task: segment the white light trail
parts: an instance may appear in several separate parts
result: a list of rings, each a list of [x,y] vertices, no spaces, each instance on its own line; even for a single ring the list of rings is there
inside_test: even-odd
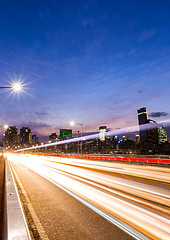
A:
[[[88,161],[79,161],[76,159],[68,159],[43,156],[16,154],[6,154],[11,163],[13,162],[24,165],[59,186],[73,194],[84,201],[93,208],[99,209],[100,214],[105,216],[106,218],[117,219],[131,227],[126,231],[131,231],[131,235],[137,235],[136,239],[144,239],[145,234],[148,238],[155,239],[168,240],[170,232],[169,227],[170,221],[167,216],[170,212],[168,208],[170,205],[170,191],[165,187],[160,187],[158,182],[156,187],[150,183],[141,181],[142,182],[129,179],[128,175],[124,175],[123,172],[131,169],[131,175],[136,174],[139,170],[139,174],[142,178],[142,172],[147,174],[148,171],[152,176],[162,174],[164,171],[165,183],[170,182],[170,169],[166,169],[150,167],[145,168],[142,166],[128,166],[124,164],[93,162],[88,164]],[[122,170],[121,176],[114,176],[112,169]],[[102,168],[99,172],[100,165]],[[135,234],[133,233],[132,229],[134,229]],[[144,235],[140,237],[140,233]],[[106,166],[107,171],[104,170]]]

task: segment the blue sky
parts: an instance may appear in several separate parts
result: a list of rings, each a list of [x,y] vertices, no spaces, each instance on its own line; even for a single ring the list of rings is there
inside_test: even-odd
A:
[[[7,122],[11,125],[15,125],[19,128],[23,126],[28,126],[39,135],[48,135],[52,132],[56,132],[61,128],[70,128],[69,122],[73,120],[84,124],[85,131],[96,131],[99,126],[104,124],[113,129],[120,128],[137,124],[137,109],[145,106],[154,120],[158,121],[170,119],[170,33],[169,29],[170,23],[170,1],[140,0],[99,1],[95,0],[77,1],[68,0],[62,1],[53,0],[43,1],[7,1],[0,1],[0,82],[1,86],[7,85],[13,79],[22,79],[24,83],[29,83],[25,86],[27,93],[19,97],[10,95],[8,91],[1,91],[0,97],[1,105],[1,125]]]

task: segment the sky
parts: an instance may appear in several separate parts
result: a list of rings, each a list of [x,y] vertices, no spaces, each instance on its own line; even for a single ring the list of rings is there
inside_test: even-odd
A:
[[[19,128],[23,126],[30,127],[33,133],[39,136],[47,136],[54,132],[58,133],[60,128],[71,128],[70,121],[82,123],[85,132],[96,132],[99,126],[104,125],[111,129],[122,128],[138,124],[137,117],[137,108],[146,107],[151,119],[158,121],[170,120],[170,13],[170,0],[121,0],[117,1],[111,0],[64,0],[60,1],[56,0],[40,1],[0,0],[0,86],[8,86],[11,82],[19,80],[23,82],[25,92],[21,95],[11,94],[9,89],[0,89],[0,125],[7,123]],[[73,132],[79,130],[79,125],[74,127]],[[1,135],[4,131],[1,127],[0,131]]]

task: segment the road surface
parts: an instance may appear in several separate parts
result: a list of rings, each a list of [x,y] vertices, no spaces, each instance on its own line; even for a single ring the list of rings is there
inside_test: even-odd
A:
[[[170,169],[154,167],[134,166],[126,164],[112,163],[72,159],[18,154],[7,155],[17,179],[17,184],[23,204],[28,219],[32,225],[31,229],[39,229],[32,232],[35,240],[36,236],[46,239],[132,239],[132,236],[137,239],[169,239],[169,213],[170,200],[169,193]],[[124,229],[123,232],[120,228]],[[119,225],[119,228],[115,225]]]

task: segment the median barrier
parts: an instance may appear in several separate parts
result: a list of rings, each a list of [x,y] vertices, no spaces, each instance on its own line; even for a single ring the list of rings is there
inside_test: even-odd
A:
[[[4,187],[5,183],[4,185],[5,179],[5,161],[3,156],[1,154],[0,159],[0,239],[3,239],[3,235],[4,231],[3,226],[4,226],[3,222],[4,224]]]
[[[13,175],[12,170],[6,158],[5,163],[5,176],[4,203],[4,217],[3,230],[4,228],[3,236],[2,240],[13,239],[18,239],[31,240],[31,239],[27,225],[21,204],[16,185]]]

